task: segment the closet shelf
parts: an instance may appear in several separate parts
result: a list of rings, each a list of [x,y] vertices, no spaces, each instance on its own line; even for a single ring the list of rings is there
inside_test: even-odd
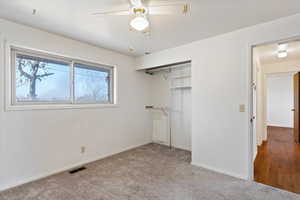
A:
[[[189,78],[192,76],[190,75],[181,75],[172,77],[174,79],[180,79]]]
[[[180,89],[190,89],[193,87],[189,86],[178,86],[174,87],[169,88],[173,90]]]

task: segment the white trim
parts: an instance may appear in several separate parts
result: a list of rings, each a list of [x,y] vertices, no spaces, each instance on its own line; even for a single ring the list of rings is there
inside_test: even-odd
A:
[[[50,52],[39,50],[18,45],[8,42],[4,37],[3,41],[4,55],[4,66],[5,82],[4,86],[5,94],[5,111],[33,110],[70,109],[95,108],[109,108],[118,107],[117,100],[118,87],[117,86],[117,70],[115,65],[99,64],[99,62],[93,61],[85,61],[85,59],[78,58],[72,57]],[[48,56],[54,59],[64,60],[65,62],[70,61],[71,65],[70,73],[74,72],[74,63],[91,64],[98,66],[104,69],[110,70],[111,82],[110,88],[113,90],[110,97],[111,101],[103,103],[86,103],[74,102],[74,88],[71,88],[70,99],[71,102],[32,102],[28,103],[24,102],[20,103],[13,103],[14,95],[14,87],[12,81],[15,79],[12,77],[13,73],[11,65],[12,65],[12,57],[11,50],[21,51],[25,52],[35,54],[42,56]],[[70,77],[70,82],[74,83],[74,77]],[[74,87],[74,84],[69,86]]]
[[[130,146],[114,152],[108,153],[108,154],[97,157],[80,162],[72,164],[62,168],[53,170],[46,172],[40,174],[32,177],[26,178],[17,182],[4,185],[0,185],[0,192],[8,189],[22,185],[28,183],[42,179],[60,173],[70,170],[77,167],[91,163],[96,161],[101,160],[114,155],[120,153],[137,148],[151,143],[152,142],[145,142],[145,143],[134,145],[132,145]]]
[[[257,149],[258,148],[254,149],[253,158],[253,164],[254,166],[254,162],[256,158],[258,153]],[[248,180],[252,180],[254,179],[250,179]],[[253,175],[254,177],[254,174]]]
[[[6,107],[5,111],[17,111],[36,110],[52,110],[71,109],[79,109],[98,108],[116,108],[120,106],[117,104],[45,104],[43,105],[6,105]]]
[[[74,63],[76,62],[72,61],[71,64],[70,75],[69,73],[70,79],[70,89],[69,87],[70,91],[70,98],[71,104],[74,104],[75,100],[74,92],[75,90],[75,83],[74,85],[75,81],[74,83],[75,76]]]
[[[268,123],[267,126],[268,128],[268,126],[277,127],[285,128],[289,128],[293,129],[293,127],[292,126],[288,126],[281,124],[276,124]]]
[[[118,76],[117,67],[114,67],[113,70],[113,77],[114,75],[113,82],[113,89],[114,87],[113,94],[113,98],[112,100],[113,104],[118,105],[118,91],[119,93],[118,88]]]
[[[5,102],[5,110],[6,110],[8,105],[12,105],[12,92],[11,87],[12,89],[11,81],[12,79],[11,74],[12,76],[11,67],[11,56],[9,48],[7,47],[8,45],[8,43],[6,39],[4,37],[3,42],[3,50],[4,56],[3,54],[4,62],[4,67],[3,65],[5,77],[4,78],[4,88],[5,96],[4,94]]]
[[[47,51],[40,49],[33,48],[15,43],[16,42],[11,42],[7,39],[6,38],[7,46],[8,48],[12,47],[19,50],[26,51],[34,52],[48,55],[53,57],[57,57],[59,59],[64,59],[72,61],[72,60],[76,62],[77,61],[81,61],[86,62],[92,64],[101,65],[105,67],[112,68],[116,66],[115,64],[103,63],[99,63],[99,61],[89,59],[88,62],[86,58],[79,57],[66,55],[67,54],[62,54],[54,52]]]
[[[253,124],[255,124],[251,122],[251,120],[254,114],[253,113],[253,45],[249,44],[247,44],[246,55],[247,53],[247,58],[246,62],[248,63],[247,72],[248,74],[247,79],[247,83],[246,84],[248,85],[247,89],[248,99],[247,97],[248,103],[247,101],[248,109],[247,119],[248,131],[248,152],[247,156],[248,164],[248,170],[247,168],[248,175],[247,179],[251,181],[255,180],[254,179],[254,160],[255,160],[254,156],[254,152],[258,153],[253,149],[254,143],[253,138],[254,140],[253,133],[254,129],[253,128]]]
[[[248,178],[247,176],[239,174],[232,172],[227,171],[219,169],[206,165],[193,162],[190,164],[192,165],[206,169],[212,171],[223,174],[237,178],[245,180],[249,179]]]

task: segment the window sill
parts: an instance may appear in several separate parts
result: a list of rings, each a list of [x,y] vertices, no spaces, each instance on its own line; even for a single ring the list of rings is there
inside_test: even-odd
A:
[[[42,110],[55,110],[74,109],[88,109],[93,108],[97,109],[104,108],[114,108],[118,107],[118,104],[50,104],[47,105],[7,105],[6,107],[6,111],[19,111]]]

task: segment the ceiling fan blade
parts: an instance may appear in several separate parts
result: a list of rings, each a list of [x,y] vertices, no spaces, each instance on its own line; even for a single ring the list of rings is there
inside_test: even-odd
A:
[[[188,4],[189,2],[189,0],[147,0],[146,3],[147,6],[164,5],[173,4]]]
[[[180,3],[182,4],[173,4],[165,5],[151,6],[147,9],[149,9],[149,14],[152,15],[178,15],[187,14],[189,11],[189,6],[188,4],[184,4]]]
[[[129,2],[130,2],[132,6],[138,7],[142,6],[142,0],[129,0]]]
[[[112,15],[121,15],[119,16],[126,15],[131,15],[132,13],[128,10],[114,10],[116,11],[112,11],[98,12],[92,13],[92,15],[97,16]]]

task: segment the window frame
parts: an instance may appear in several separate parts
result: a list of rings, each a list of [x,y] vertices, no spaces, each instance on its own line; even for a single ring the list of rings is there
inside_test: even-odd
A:
[[[86,61],[82,59],[74,58],[68,56],[64,56],[39,50],[35,50],[27,48],[20,47],[13,45],[7,45],[6,51],[7,55],[5,61],[7,70],[5,74],[7,75],[6,88],[6,111],[21,110],[31,110],[58,109],[81,108],[113,107],[117,106],[116,99],[116,67],[112,65],[99,64],[99,63],[91,61]],[[62,62],[68,64],[70,69],[69,80],[69,96],[68,100],[64,101],[17,101],[16,94],[16,55],[23,55],[47,59],[50,60]],[[97,68],[109,71],[110,80],[109,87],[109,101],[101,102],[76,102],[74,90],[75,90],[75,72],[74,68],[76,63],[78,64],[87,65],[97,69]]]

